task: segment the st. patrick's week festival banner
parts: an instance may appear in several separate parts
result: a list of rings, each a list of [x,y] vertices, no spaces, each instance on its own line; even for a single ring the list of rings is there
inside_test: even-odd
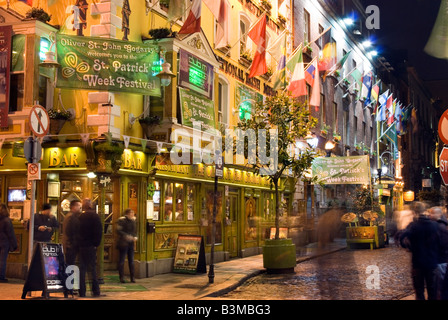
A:
[[[370,165],[368,155],[365,156],[335,157],[319,157],[314,159],[312,165],[312,174],[319,177],[319,182],[322,182],[326,184],[361,184],[370,185]]]
[[[117,92],[126,92],[161,97],[160,81],[155,75],[160,71],[159,50],[157,46],[147,44],[100,38],[63,35],[57,34],[57,55],[58,61],[61,65],[58,71],[57,87],[64,88],[72,88],[96,90],[105,90]]]

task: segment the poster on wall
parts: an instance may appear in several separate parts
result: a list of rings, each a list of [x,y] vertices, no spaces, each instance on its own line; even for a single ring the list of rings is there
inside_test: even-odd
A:
[[[203,95],[212,101],[213,97],[213,66],[210,64],[190,53],[184,50],[180,49],[179,52],[180,59],[179,66],[179,85],[192,90]]]
[[[186,126],[193,127],[193,122],[198,121],[202,122],[202,130],[205,131],[216,128],[215,123],[215,115],[214,102],[190,90],[179,88],[179,96],[181,108],[182,118],[182,124]]]
[[[370,185],[370,170],[369,157],[366,155],[364,156],[334,157],[321,157],[315,158],[312,164],[312,172],[313,176],[318,176],[319,178],[318,182],[322,182],[326,184],[361,184]]]
[[[58,69],[57,88],[65,88],[99,90],[104,90],[116,92],[124,92],[161,97],[160,82],[156,75],[160,70],[159,47],[152,45],[111,39],[63,35],[57,34],[57,60],[62,65]]]
[[[11,62],[12,30],[12,26],[1,26],[0,29],[0,128],[8,127],[8,118],[10,90],[10,70]]]
[[[205,253],[204,249],[204,245],[202,236],[198,235],[185,235],[179,234],[177,244],[176,252],[174,262],[173,272],[184,273],[206,273]]]

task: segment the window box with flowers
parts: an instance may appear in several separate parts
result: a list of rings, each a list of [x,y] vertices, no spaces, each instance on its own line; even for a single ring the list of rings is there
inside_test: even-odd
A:
[[[341,140],[341,135],[335,132],[333,134],[333,138],[336,143],[339,143]]]
[[[59,111],[54,109],[50,109],[48,112],[49,117],[50,121],[50,134],[57,134],[60,132],[66,121],[71,119],[72,118],[72,114],[68,111]]]
[[[242,52],[240,56],[239,62],[243,65],[247,67],[251,67],[250,66],[253,60],[252,55],[252,53],[248,50],[246,50]]]
[[[331,126],[324,124],[322,124],[321,130],[320,134],[321,132],[321,136],[326,137],[331,128]]]
[[[146,139],[150,139],[151,136],[155,126],[160,125],[161,121],[160,117],[156,115],[149,116],[139,119],[139,122],[142,128],[144,135]]]

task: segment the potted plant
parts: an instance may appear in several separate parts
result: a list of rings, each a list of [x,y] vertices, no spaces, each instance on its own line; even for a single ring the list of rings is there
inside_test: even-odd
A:
[[[24,16],[28,19],[35,19],[41,21],[45,23],[49,22],[51,19],[51,15],[50,15],[47,13],[41,8],[32,7],[27,13],[26,11],[26,16]]]
[[[277,19],[279,23],[283,26],[285,25],[287,20],[286,19],[283,15],[279,14],[278,15]]]
[[[262,155],[256,155],[253,167],[256,174],[267,177],[275,191],[275,235],[273,239],[266,239],[263,248],[263,265],[269,273],[293,272],[296,264],[296,247],[290,238],[280,238],[280,218],[282,214],[281,200],[279,187],[281,179],[285,179],[284,173],[291,171],[295,179],[305,179],[303,173],[310,168],[316,154],[311,148],[305,150],[298,155],[290,153],[290,147],[292,143],[305,137],[317,123],[317,119],[311,116],[308,106],[293,99],[284,93],[267,97],[265,101],[257,103],[252,110],[253,116],[249,119],[242,119],[238,124],[238,128],[244,131],[251,129],[259,134],[265,135],[266,141],[271,141],[270,133],[270,129],[276,128],[276,151],[278,163],[272,166],[272,159],[268,165]]]
[[[341,135],[335,132],[333,134],[333,138],[336,143],[337,141],[337,143],[341,141]]]
[[[64,125],[66,121],[71,119],[72,118],[72,114],[68,111],[61,111],[53,109],[49,109],[48,113],[50,120],[50,134],[58,134]]]
[[[321,136],[322,136],[326,137],[328,133],[331,128],[331,126],[324,124],[322,124],[321,129]]]
[[[152,39],[161,39],[170,37],[174,37],[176,34],[176,32],[171,32],[173,31],[168,28],[155,28],[157,29],[153,29],[149,30],[149,35],[150,35]]]
[[[142,127],[142,129],[146,138],[146,139],[150,139],[150,137],[154,128],[154,126],[159,125],[160,125],[161,121],[160,117],[156,115],[149,115],[149,116],[142,118],[139,119],[139,122]]]
[[[97,172],[114,172],[118,171],[121,166],[122,162],[121,158],[124,151],[124,147],[123,143],[117,141],[113,141],[109,139],[105,139],[107,140],[96,141],[94,145],[95,155],[95,163],[97,167]]]
[[[246,66],[250,66],[253,60],[251,52],[249,50],[245,50],[241,53],[240,58],[240,63]]]

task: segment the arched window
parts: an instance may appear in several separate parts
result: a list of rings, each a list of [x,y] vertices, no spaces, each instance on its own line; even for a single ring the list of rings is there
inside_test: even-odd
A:
[[[223,76],[219,74],[218,85],[218,120],[219,124],[224,126],[225,129],[229,124],[229,105],[230,101],[229,96],[229,83],[227,79]]]
[[[240,13],[240,30],[239,34],[240,40],[240,55],[241,55],[245,52],[251,49],[250,43],[249,45],[248,43],[248,38],[247,34],[251,25],[250,20],[245,13]]]

